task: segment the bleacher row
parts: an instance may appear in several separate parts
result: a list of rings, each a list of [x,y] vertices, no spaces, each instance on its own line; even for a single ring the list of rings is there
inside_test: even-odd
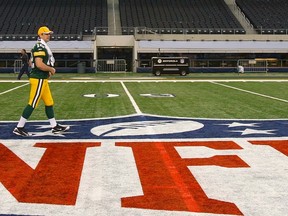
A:
[[[93,33],[96,26],[107,26],[107,0],[101,0],[40,0],[1,0],[0,9],[0,34],[4,40],[21,40],[34,39],[35,32],[40,26],[45,25],[49,26],[57,35],[54,39],[80,39],[80,36],[84,34],[89,34]],[[16,35],[23,35],[21,36],[14,36]]]
[[[35,40],[35,30],[42,25],[47,25],[57,33],[54,39],[59,40],[82,40],[82,35],[89,34],[108,34],[108,11],[107,0],[20,0],[1,0],[0,9],[0,40]],[[119,0],[119,9],[122,34],[134,34],[135,28],[138,33],[187,34],[246,34],[244,29],[223,0],[123,0]],[[288,24],[288,0],[235,0],[236,3],[254,26],[255,29],[260,29],[259,33],[275,34],[287,34]]]
[[[288,24],[288,0],[236,0],[236,3],[241,9],[245,15],[251,22],[258,33],[265,34],[287,34]]]
[[[236,33],[245,33],[244,29],[232,13],[224,1],[224,0],[173,0],[147,0],[143,1],[125,0],[119,0],[120,10],[124,13],[120,13],[121,19],[122,27],[138,26],[142,27],[143,26],[151,28],[157,33],[184,33],[191,34],[208,33],[221,33],[221,30],[225,29],[225,33],[234,33],[238,30]]]

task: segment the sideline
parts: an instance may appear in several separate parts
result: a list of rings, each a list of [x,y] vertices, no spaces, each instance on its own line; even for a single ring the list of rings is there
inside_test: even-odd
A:
[[[52,82],[59,83],[97,83],[102,82],[100,83],[111,82],[141,82],[185,82],[183,83],[192,82],[242,82],[288,82],[288,79],[192,79],[168,79],[164,77],[163,78],[139,78],[141,77],[135,78],[126,78],[128,79],[122,78],[118,78],[96,79],[92,78],[76,77],[78,78],[64,79],[51,79],[50,78],[49,83],[54,83]],[[0,80],[0,83],[23,82],[28,82],[26,81],[4,80]]]
[[[11,89],[3,92],[0,92],[0,95],[2,95],[10,92],[23,87],[29,84],[30,83],[26,83],[22,85]]]
[[[219,83],[212,81],[210,82],[216,85],[219,85],[225,87],[233,89],[244,92],[252,94],[263,97],[279,101],[283,102],[288,103],[288,100],[286,100],[279,98],[273,97],[271,96],[258,93],[246,90],[231,86]]]
[[[142,114],[143,114],[140,109],[136,102],[125,85],[123,81],[120,82],[122,86],[130,100],[137,114],[141,115]]]

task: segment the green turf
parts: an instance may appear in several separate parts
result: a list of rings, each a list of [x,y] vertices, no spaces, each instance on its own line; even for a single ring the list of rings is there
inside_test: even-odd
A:
[[[260,82],[230,82],[228,83],[223,83],[223,84],[239,88],[249,91],[257,92],[258,93],[263,94],[267,94],[270,96],[280,98],[286,100],[288,100],[288,96],[287,92],[288,88],[288,83],[286,82],[264,82],[266,83]]]
[[[288,94],[287,82],[279,82],[275,81],[263,82],[244,82],[237,80],[230,82],[224,82],[218,81],[218,83],[265,95],[285,100],[287,101],[281,101],[249,93],[208,82],[192,82],[194,79],[180,80],[172,81],[172,76],[161,77],[161,79],[170,82],[152,81],[142,81],[143,75],[137,79],[128,80],[124,79],[124,83],[142,113],[169,116],[183,117],[206,118],[245,119],[279,119],[288,118]],[[120,82],[122,76],[108,77],[105,81],[95,82],[86,82],[85,80],[80,82],[51,82],[50,84],[55,103],[55,113],[57,119],[74,119],[111,117],[135,114],[136,112],[129,98],[123,88]],[[0,101],[1,107],[0,120],[18,120],[28,100],[29,90],[29,85],[14,90],[4,94],[3,92],[25,84],[25,82],[0,82]],[[42,101],[33,113],[30,120],[42,120],[46,118]],[[139,95],[148,93],[157,94],[174,94],[175,98],[148,98]],[[115,94],[119,94],[119,97],[111,98],[104,97],[106,93]],[[84,94],[95,94],[99,96],[93,98],[83,97]],[[119,81],[109,82],[110,77],[111,79],[119,78]],[[145,78],[152,78],[148,76]]]
[[[16,82],[12,83],[13,82],[9,83],[4,83],[6,84],[0,83],[0,93],[3,92],[7,91],[20,85],[18,84],[20,83],[14,83]]]
[[[244,79],[274,79],[272,78],[281,79],[288,79],[288,73],[276,73],[278,72],[270,73],[247,73],[243,74],[233,73],[191,73],[186,76],[180,76],[177,74],[163,75],[159,77],[155,77],[152,73],[145,73],[125,72],[127,73],[120,72],[110,73],[106,72],[90,73],[56,73],[52,78],[53,80],[57,79],[58,80],[75,79],[79,78],[98,79],[119,79],[119,78],[123,79],[128,78],[126,79],[132,78],[136,79],[138,78],[145,79],[145,78],[149,79],[153,78],[158,79],[175,79],[179,80],[184,79],[182,80],[193,79],[237,79],[235,80]],[[18,74],[10,73],[0,73],[0,80],[16,80]],[[25,74],[22,76],[22,80],[29,80]]]
[[[120,83],[68,83],[64,82],[62,83],[51,83],[50,86],[55,104],[54,108],[57,119],[71,119],[94,118],[115,116],[133,114],[134,110]],[[17,120],[21,114],[28,101],[29,89],[29,85],[0,96],[0,100],[2,112],[0,114],[0,120]],[[43,102],[41,101],[38,106],[34,111],[30,119],[35,120],[46,119]],[[119,97],[113,98],[102,97],[105,93],[119,94]],[[96,94],[101,97],[90,98],[84,97],[83,94]],[[3,87],[7,83],[2,83]]]
[[[53,92],[53,96],[55,99],[55,111],[60,119],[67,119],[76,118],[74,119],[83,118],[108,117],[115,116],[133,114],[134,110],[120,83],[111,83],[108,82],[104,83],[52,83],[51,88]],[[113,94],[118,94],[120,97],[110,98],[105,97],[106,93]],[[94,98],[89,98],[82,96],[86,94],[95,94],[98,96]]]
[[[259,118],[263,119],[276,118],[287,118],[288,116],[287,103],[274,100],[243,92],[227,88],[210,83],[205,82],[191,83],[127,83],[128,88],[133,92],[133,96],[137,103],[141,105],[141,111],[145,113],[163,115],[175,116],[205,118],[233,118],[248,119]],[[171,93],[175,95],[175,98],[150,98],[140,97],[139,94],[149,92],[162,94],[167,93]],[[268,88],[264,83],[251,83],[250,85],[256,84],[255,90],[260,89],[265,86],[267,93],[277,91],[279,83],[275,83]],[[286,94],[288,93],[288,89],[286,89]]]

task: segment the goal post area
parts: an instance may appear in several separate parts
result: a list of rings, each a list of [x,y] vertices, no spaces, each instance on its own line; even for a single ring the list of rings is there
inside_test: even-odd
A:
[[[237,69],[238,73],[253,72],[258,72],[267,73],[268,71],[268,61],[265,59],[239,59],[237,62]]]

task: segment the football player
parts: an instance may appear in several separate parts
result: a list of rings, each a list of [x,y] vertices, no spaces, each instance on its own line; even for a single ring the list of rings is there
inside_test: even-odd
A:
[[[39,37],[37,42],[31,51],[32,59],[32,68],[29,79],[30,83],[30,93],[28,105],[24,109],[16,128],[13,131],[14,134],[21,136],[29,136],[30,134],[24,129],[26,122],[31,115],[33,111],[38,105],[41,99],[44,101],[45,107],[45,111],[46,115],[49,120],[52,129],[52,133],[61,133],[66,131],[70,129],[70,127],[61,125],[56,122],[54,115],[54,108],[53,110],[54,103],[50,89],[48,81],[49,77],[54,75],[56,71],[54,67],[55,60],[52,52],[47,44],[50,40],[51,35],[54,32],[45,26],[39,27],[38,34]]]

